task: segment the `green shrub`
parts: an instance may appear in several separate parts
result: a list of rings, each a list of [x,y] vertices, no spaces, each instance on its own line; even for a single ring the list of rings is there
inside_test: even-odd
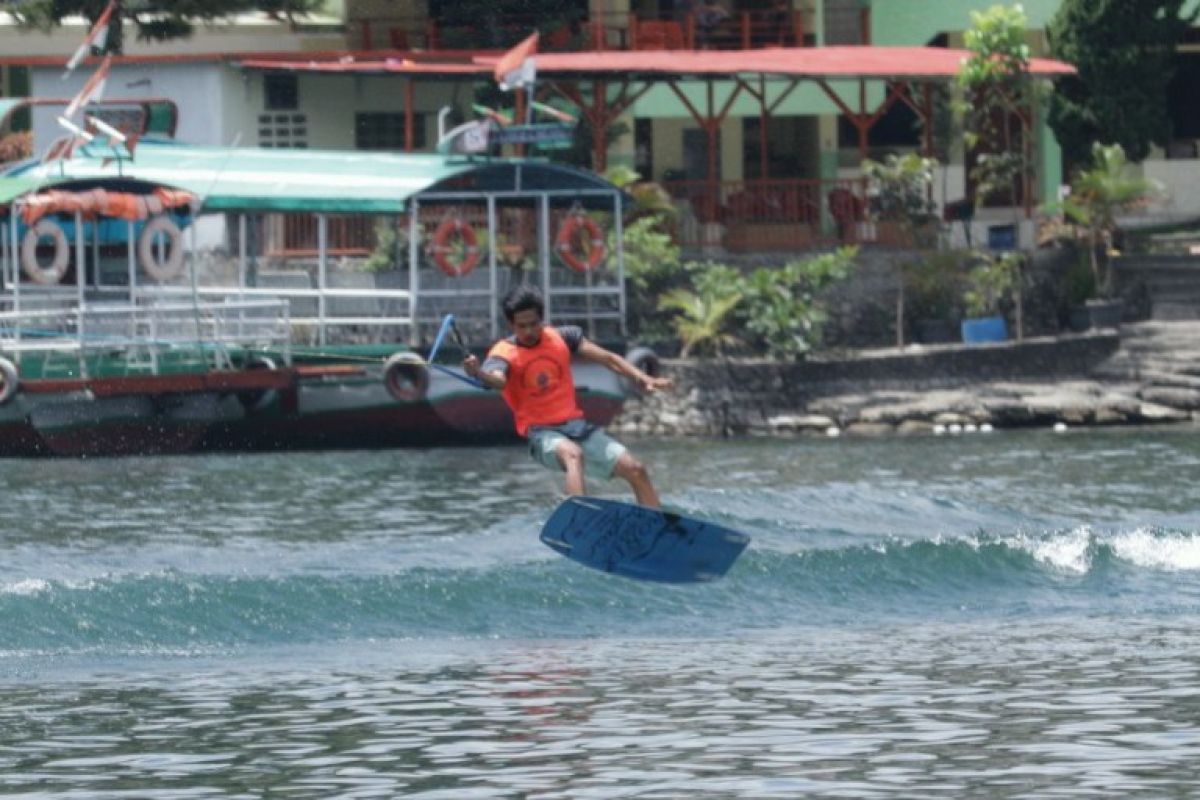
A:
[[[1020,269],[1024,258],[1020,253],[1010,252],[1001,255],[981,254],[981,259],[971,270],[968,275],[968,287],[964,294],[965,310],[968,317],[985,317],[1000,314],[1004,303],[1010,300],[1019,280]]]
[[[746,275],[729,266],[711,262],[686,264],[690,287],[676,288],[666,293],[659,299],[659,308],[676,312],[671,322],[683,345],[683,356],[693,352],[722,354],[728,349],[743,347],[777,358],[794,358],[807,352],[820,343],[827,316],[820,294],[848,276],[857,254],[855,248],[845,248],[839,251],[789,263],[780,268],[761,267]]]

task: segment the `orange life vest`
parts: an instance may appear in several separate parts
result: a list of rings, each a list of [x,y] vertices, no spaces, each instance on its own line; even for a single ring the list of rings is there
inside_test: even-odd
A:
[[[556,425],[584,416],[576,400],[574,383],[571,371],[571,354],[568,345],[556,329],[545,325],[537,344],[531,347],[520,346],[506,339],[496,343],[489,352],[488,357],[498,357],[508,363],[509,368],[503,396],[514,415],[517,432],[526,437],[531,426]]]

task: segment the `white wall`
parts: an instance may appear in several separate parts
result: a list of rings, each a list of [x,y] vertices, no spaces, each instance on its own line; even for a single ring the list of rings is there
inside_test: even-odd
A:
[[[228,66],[221,62],[177,63],[143,63],[114,64],[108,78],[103,97],[107,99],[161,97],[173,99],[180,109],[176,138],[190,143],[211,145],[230,144],[223,94],[237,84]],[[31,73],[31,92],[34,97],[73,97],[93,73],[93,69],[79,68],[64,81],[61,68],[37,67]],[[63,112],[61,107],[34,109],[33,128],[36,153],[42,151],[54,139],[65,133],[54,119]]]
[[[1142,165],[1144,177],[1157,181],[1164,186],[1167,196],[1166,201],[1149,209],[1150,216],[1181,218],[1193,218],[1200,215],[1200,159],[1174,159],[1170,160],[1148,159]]]
[[[307,21],[300,29],[295,29],[285,21],[272,20],[263,14],[247,14],[228,21],[198,25],[190,37],[159,42],[137,40],[135,27],[125,27],[125,55],[138,56],[255,52],[297,52],[344,49],[346,42],[339,19],[327,18]],[[77,48],[89,29],[83,18],[68,18],[63,25],[46,32],[20,28],[8,14],[0,13],[0,52],[7,58],[58,56],[65,61]]]

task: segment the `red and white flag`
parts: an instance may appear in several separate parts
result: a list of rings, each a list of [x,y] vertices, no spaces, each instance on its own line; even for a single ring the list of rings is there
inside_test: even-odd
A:
[[[106,80],[111,66],[112,56],[108,55],[104,59],[100,66],[84,85],[80,92],[74,97],[63,113],[64,117],[70,120],[84,107],[102,96]]]
[[[494,77],[500,89],[507,91],[533,83],[536,77],[536,65],[533,57],[536,53],[540,34],[535,32],[502,56],[495,66]]]
[[[83,42],[66,64],[66,74],[72,72],[94,49],[99,50],[104,48],[107,38],[110,22],[117,5],[117,0],[111,0],[86,36]]]

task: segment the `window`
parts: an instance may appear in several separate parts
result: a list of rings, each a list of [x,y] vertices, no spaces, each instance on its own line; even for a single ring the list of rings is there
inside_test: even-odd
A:
[[[88,116],[96,117],[112,127],[128,135],[133,134],[140,134],[145,128],[145,112],[139,108],[129,108],[95,107],[88,111]]]
[[[304,113],[283,113],[279,114],[260,114],[257,119],[259,147],[267,148],[283,148],[302,149],[307,148],[307,119]]]
[[[1177,139],[1200,139],[1200,112],[1194,99],[1195,88],[1200,77],[1200,59],[1194,53],[1178,54],[1175,59],[1176,72],[1168,87],[1167,94],[1168,114],[1171,121],[1173,137]]]
[[[360,112],[355,114],[355,148],[363,150],[403,151],[406,144],[404,112]],[[424,148],[426,143],[426,119],[424,114],[413,114],[413,148],[418,149]]]
[[[298,108],[298,79],[295,74],[264,74],[264,109],[270,111],[293,110]]]
[[[646,180],[653,180],[654,176],[653,143],[653,120],[646,118],[636,118],[634,125],[635,153],[635,170]]]

